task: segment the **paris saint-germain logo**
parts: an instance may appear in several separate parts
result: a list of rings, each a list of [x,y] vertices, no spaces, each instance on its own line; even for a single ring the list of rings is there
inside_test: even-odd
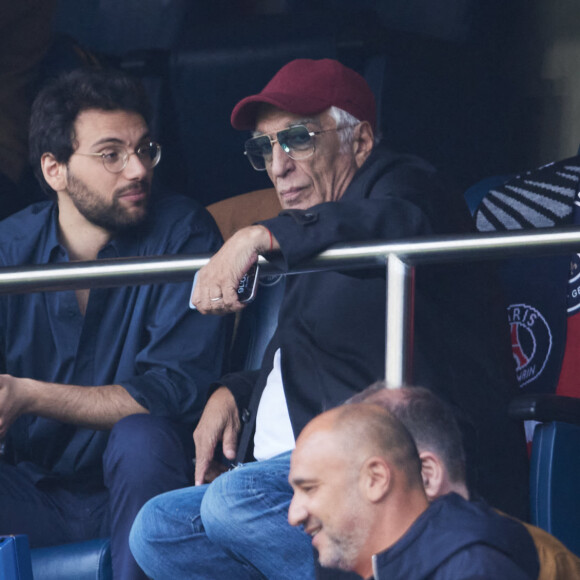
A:
[[[537,309],[527,304],[513,304],[508,307],[508,316],[510,325],[512,352],[515,361],[517,378],[520,388],[537,379],[545,368],[552,346],[552,333],[545,319]]]

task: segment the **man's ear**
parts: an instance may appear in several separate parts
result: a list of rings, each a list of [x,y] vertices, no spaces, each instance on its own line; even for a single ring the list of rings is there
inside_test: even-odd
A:
[[[369,501],[375,503],[381,500],[390,490],[392,477],[391,468],[387,462],[382,457],[374,456],[367,459],[361,468],[360,474],[363,492]]]
[[[355,127],[353,146],[354,150],[354,156],[357,167],[360,168],[366,160],[370,154],[374,145],[374,134],[371,126],[368,121],[364,121]]]
[[[41,158],[41,168],[46,181],[51,188],[57,192],[66,189],[66,164],[58,162],[52,153],[44,153]]]
[[[421,460],[421,472],[424,486],[427,497],[431,501],[442,495],[445,476],[443,467],[437,456],[430,452],[426,451],[420,453],[419,456]]]

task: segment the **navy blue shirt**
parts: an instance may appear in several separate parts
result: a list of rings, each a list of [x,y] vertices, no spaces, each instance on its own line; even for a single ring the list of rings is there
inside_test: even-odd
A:
[[[225,341],[226,321],[220,317],[203,316],[188,307],[191,282],[95,289],[91,290],[85,315],[81,315],[74,290],[0,296],[0,372],[51,382],[87,386],[120,384],[142,405],[153,414],[192,424],[200,415],[206,400],[208,385],[221,374]],[[109,432],[82,428],[39,416],[24,415],[13,424],[6,439],[6,458],[28,472],[35,481],[49,477],[96,482],[102,473],[101,463]],[[174,196],[161,199],[152,205],[147,222],[133,230],[120,234],[100,251],[98,259],[173,254],[194,254],[214,252],[222,245],[221,235],[209,213],[192,199]],[[58,240],[58,208],[53,202],[40,202],[0,222],[0,267],[68,262],[67,252]]]
[[[433,501],[398,541],[385,551],[373,557],[374,580],[404,579],[409,580],[530,580],[538,578],[540,564],[533,538],[521,522],[498,513],[483,502],[465,500],[453,492]]]

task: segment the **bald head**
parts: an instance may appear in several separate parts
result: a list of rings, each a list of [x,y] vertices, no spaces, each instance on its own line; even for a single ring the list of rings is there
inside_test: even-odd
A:
[[[372,555],[387,548],[400,538],[413,522],[428,506],[422,483],[420,461],[412,438],[401,423],[383,407],[367,404],[354,404],[333,409],[318,416],[305,427],[298,438],[292,455],[289,479],[294,491],[288,517],[291,525],[303,525],[305,531],[313,537],[313,546],[318,550],[320,562],[325,566],[355,571],[365,578],[372,574]]]
[[[340,456],[352,467],[358,469],[365,459],[373,455],[381,456],[389,461],[408,478],[408,482],[411,486],[420,481],[420,463],[414,440],[400,421],[385,408],[374,404],[357,404],[335,408],[316,417],[304,429],[297,440],[297,448],[302,445],[309,445],[309,439],[316,438],[316,444],[320,444],[322,440],[326,440],[330,451]]]

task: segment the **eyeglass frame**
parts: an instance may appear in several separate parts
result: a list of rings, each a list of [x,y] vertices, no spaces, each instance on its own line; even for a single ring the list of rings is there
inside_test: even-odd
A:
[[[82,153],[75,151],[72,155],[77,155],[93,157],[100,157],[104,168],[109,172],[113,174],[118,174],[123,172],[128,165],[129,157],[134,154],[138,157],[143,166],[146,167],[138,152],[142,147],[146,146],[150,147],[155,145],[157,148],[157,153],[155,157],[152,161],[152,166],[146,169],[152,169],[157,166],[161,158],[162,148],[160,144],[155,141],[150,141],[145,145],[140,145],[130,152],[127,147],[117,147],[123,150],[123,165],[119,170],[115,171],[108,167],[104,157],[109,153]]]
[[[298,124],[279,131],[275,132],[276,137],[272,137],[271,134],[266,134],[258,135],[247,140],[244,144],[245,149],[249,142],[265,137],[269,139],[272,151],[273,153],[273,145],[279,143],[281,148],[287,156],[296,161],[310,158],[316,152],[315,142],[313,138],[318,135],[332,131],[339,131],[348,128],[355,127],[358,123],[357,124],[347,125],[340,127],[336,127],[328,129],[316,131],[311,131],[303,124]],[[311,151],[306,155],[302,157],[294,157],[291,153],[280,141],[279,135],[282,133],[287,133],[293,129],[301,127],[305,129],[311,139],[312,145]],[[248,159],[253,169],[257,171],[267,171],[266,162],[264,162],[264,168],[257,168],[252,161],[252,160],[246,148],[243,153]],[[262,155],[264,161],[267,159]]]

